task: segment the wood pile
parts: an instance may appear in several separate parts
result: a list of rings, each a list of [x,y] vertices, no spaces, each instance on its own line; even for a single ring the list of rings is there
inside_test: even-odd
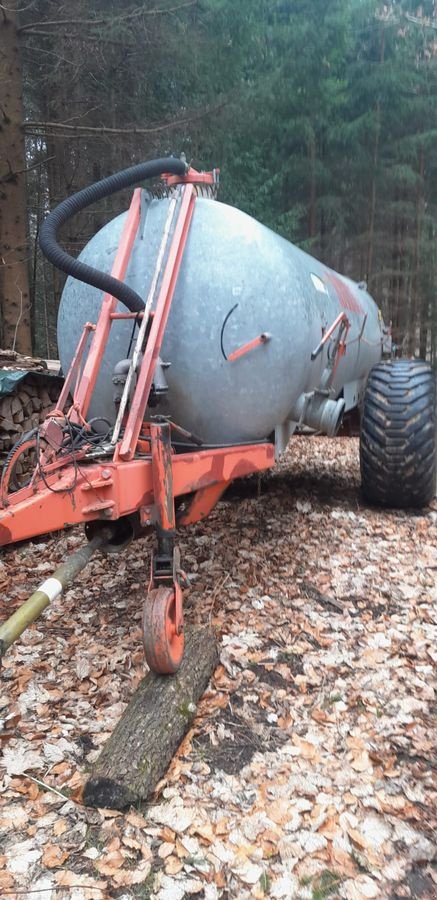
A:
[[[45,387],[30,376],[18,384],[16,393],[3,397],[0,401],[0,451],[8,451],[13,444],[19,439],[22,434],[38,426],[44,419],[48,411],[55,407],[59,392],[59,384],[55,382],[52,386],[49,382]]]
[[[18,441],[22,434],[38,426],[44,419],[48,411],[56,406],[56,402],[60,391],[59,382],[50,383],[49,377],[46,385],[29,376],[17,385],[17,391],[0,399],[0,453],[8,452],[13,445]]]
[[[22,434],[38,426],[44,419],[48,411],[56,406],[60,391],[61,379],[52,376],[53,366],[49,367],[46,361],[40,358],[24,356],[13,350],[0,350],[0,373],[29,372],[21,381],[17,381],[16,386],[12,393],[0,397],[0,457],[4,458],[11,448],[20,438]]]
[[[34,357],[24,356],[17,351],[0,349],[0,369],[27,370],[31,370],[43,372],[48,370],[47,362],[43,359]]]

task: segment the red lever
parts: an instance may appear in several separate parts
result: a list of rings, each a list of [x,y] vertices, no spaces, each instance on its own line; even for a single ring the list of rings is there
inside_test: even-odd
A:
[[[228,357],[228,361],[234,361],[261,345],[267,343],[271,339],[271,335],[268,333],[261,333],[260,335],[251,341],[243,345],[239,348],[232,352]]]

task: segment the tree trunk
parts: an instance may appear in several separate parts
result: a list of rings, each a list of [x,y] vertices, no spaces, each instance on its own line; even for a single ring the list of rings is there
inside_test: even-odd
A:
[[[207,628],[197,628],[187,631],[184,657],[179,671],[173,676],[160,676],[150,672],[142,681],[95,764],[92,775],[84,788],[84,803],[89,806],[119,809],[147,798],[165,772],[174,754],[193,721],[198,701],[205,690],[218,661],[218,652],[213,632]]]
[[[376,207],[377,196],[376,195],[376,182],[379,163],[379,150],[381,127],[381,103],[378,98],[375,109],[375,134],[373,152],[373,165],[370,198],[369,232],[367,254],[367,266],[366,281],[370,282],[373,272],[374,242]],[[379,61],[381,65],[384,63],[385,55],[385,33],[383,26],[382,31],[380,49],[380,57]]]
[[[419,178],[416,193],[416,234],[415,239],[413,284],[411,306],[409,317],[410,324],[409,335],[409,344],[408,349],[409,355],[414,355],[416,350],[418,325],[422,344],[422,330],[423,326],[422,317],[424,302],[420,297],[421,289],[421,251],[422,225],[424,209],[423,185],[425,165],[424,148],[422,144],[419,153]]]
[[[316,235],[316,158],[316,144],[314,136],[310,141],[309,146],[310,183],[309,200],[308,227],[308,233],[310,238],[314,238]]]
[[[408,353],[408,344],[410,313],[410,298],[408,269],[409,265],[405,244],[407,231],[407,224],[404,213],[402,213],[398,233],[399,237],[398,244],[398,287],[397,294],[396,319],[397,327],[396,342],[402,346],[402,354]],[[402,191],[400,197],[401,201],[405,202],[406,198],[405,191]]]
[[[1,340],[4,347],[15,349],[30,355],[32,351],[28,259],[28,244],[26,204],[25,153],[23,132],[22,79],[20,52],[15,13],[3,7],[0,13],[0,83],[2,88],[0,102],[0,305],[2,317],[2,333]]]

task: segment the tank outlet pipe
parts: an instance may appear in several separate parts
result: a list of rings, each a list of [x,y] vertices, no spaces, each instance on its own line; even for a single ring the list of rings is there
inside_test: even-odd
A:
[[[168,157],[141,163],[114,174],[91,185],[65,199],[50,213],[41,226],[39,238],[40,247],[43,253],[52,264],[63,272],[116,298],[131,312],[141,312],[145,305],[142,297],[125,283],[70,256],[58,243],[58,234],[61,227],[76,214],[97,201],[147,179],[155,178],[165,174],[170,174],[182,177],[187,174],[189,167],[184,160],[173,157]]]
[[[321,432],[331,437],[336,435],[342,423],[345,407],[345,400],[341,398],[337,400],[330,399],[321,393],[316,391],[308,394],[301,394],[294,406],[289,418],[296,422]]]
[[[64,590],[87,565],[96,551],[104,546],[111,537],[111,529],[104,529],[87,544],[83,546],[58,567],[53,576],[45,580],[39,587],[0,627],[0,660],[6,651],[18,638],[29,625],[33,623],[36,619],[51,602],[61,596]]]
[[[114,367],[112,378],[112,384],[114,385],[113,396],[113,401],[116,406],[121,402],[127,378],[131,363],[131,359],[124,359],[119,361],[118,361]]]

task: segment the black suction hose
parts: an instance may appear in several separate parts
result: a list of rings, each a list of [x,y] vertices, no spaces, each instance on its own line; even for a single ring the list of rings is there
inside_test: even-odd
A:
[[[72,257],[59,246],[57,237],[60,227],[75,214],[97,201],[141,181],[167,173],[183,176],[188,172],[188,165],[180,159],[169,157],[138,164],[97,182],[64,200],[48,215],[40,229],[39,241],[42,252],[53,265],[73,277],[112,295],[125,305],[130,312],[141,312],[144,308],[144,301],[134,290],[122,282]]]

